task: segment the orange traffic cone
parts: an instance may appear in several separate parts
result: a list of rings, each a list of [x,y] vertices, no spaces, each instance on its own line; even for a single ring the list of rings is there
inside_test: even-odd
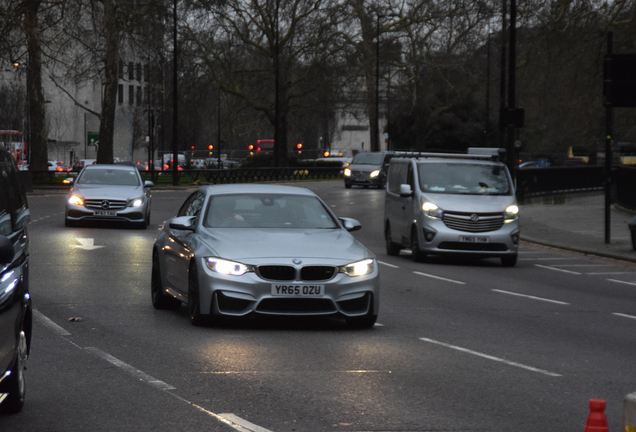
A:
[[[591,399],[589,402],[590,413],[589,413],[586,425],[583,432],[609,432],[607,420],[605,413],[606,404],[605,400],[597,399]]]

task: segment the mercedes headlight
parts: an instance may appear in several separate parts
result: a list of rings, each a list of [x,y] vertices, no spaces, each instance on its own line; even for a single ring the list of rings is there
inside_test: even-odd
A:
[[[370,175],[371,178],[377,177],[380,173],[380,170],[375,170],[371,172]]]
[[[225,275],[240,276],[248,272],[253,271],[253,267],[240,263],[222,259],[218,258],[207,258],[206,263],[209,269],[217,273]]]
[[[343,273],[351,277],[362,276],[366,275],[374,271],[375,265],[375,260],[371,259],[364,259],[366,260],[359,261],[340,267],[340,273]]]
[[[433,203],[428,202],[424,202],[423,204],[422,202],[422,209],[425,215],[431,218],[436,219],[442,219],[443,215],[443,210],[441,210],[438,206]]]
[[[347,176],[351,176],[351,170],[349,168],[345,168],[344,171],[344,175]]]
[[[68,203],[73,205],[82,206],[84,205],[83,199],[80,197],[76,195],[71,195],[68,200]]]
[[[138,198],[133,200],[132,200],[129,205],[131,207],[138,207],[142,205],[143,204],[143,200],[142,198]]]
[[[512,205],[508,207],[507,207],[504,213],[504,223],[508,223],[513,221],[517,219],[518,215],[519,209],[517,205]]]

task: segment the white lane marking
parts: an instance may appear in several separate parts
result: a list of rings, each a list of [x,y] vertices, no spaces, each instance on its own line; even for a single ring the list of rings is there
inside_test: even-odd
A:
[[[556,268],[550,266],[546,266],[537,264],[534,265],[541,268],[543,268],[566,273],[579,275],[582,273],[567,270]]]
[[[604,275],[621,274],[636,274],[636,273],[632,272],[593,272],[589,273],[585,273],[588,275]]]
[[[272,432],[269,430],[251,423],[233,414],[229,413],[223,413],[218,416],[227,420],[232,423],[236,424],[248,431],[257,432]]]
[[[522,368],[527,370],[544,374],[549,376],[558,377],[562,376],[562,375],[529,366],[519,363],[510,361],[489,355],[482,353],[474,351],[461,347],[448,344],[438,341],[427,338],[420,338],[420,340],[443,346],[463,352],[467,353],[481,357],[491,360],[503,363],[513,366]]]
[[[620,313],[612,313],[612,314],[617,316],[629,318],[634,319],[636,319],[636,316],[629,315]]]
[[[578,258],[557,258],[553,257],[551,258],[521,258],[520,260],[530,261],[531,260],[539,261],[540,260],[546,261],[547,260],[573,260]]]
[[[105,246],[95,246],[94,243],[94,239],[92,238],[77,238],[76,240],[80,243],[82,244],[80,245],[74,245],[75,249],[76,248],[87,250],[92,250],[104,247]]]
[[[375,326],[381,327],[386,325],[382,324],[376,322],[374,325]]]
[[[89,352],[128,372],[139,379],[149,384],[162,390],[176,390],[176,388],[145,373],[97,348],[91,347],[86,347],[85,350]]]
[[[391,264],[381,261],[378,260],[378,263],[388,267],[395,268],[400,268],[399,266]]]
[[[51,330],[57,333],[62,336],[70,336],[71,334],[70,332],[55,323],[50,319],[42,314],[39,310],[33,309],[33,313],[35,318]]]
[[[629,282],[617,280],[611,279],[606,279],[609,281],[625,284],[629,285],[636,286],[636,282]]]
[[[506,294],[523,297],[535,300],[538,300],[552,303],[565,305],[569,305],[569,303],[554,300],[538,297],[527,295],[506,291],[496,289],[492,289],[492,292],[493,291],[501,293]]]
[[[556,264],[552,266],[555,267],[594,267],[592,266],[601,267],[607,267],[614,266],[616,265],[610,264],[564,264],[560,265]]]
[[[415,271],[412,273],[419,275],[432,278],[441,280],[453,283],[460,284],[465,284],[465,282],[458,281],[441,277],[429,274],[428,274]]]

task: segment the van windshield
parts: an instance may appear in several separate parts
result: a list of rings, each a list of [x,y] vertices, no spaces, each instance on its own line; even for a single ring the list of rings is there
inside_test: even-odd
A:
[[[418,164],[418,174],[421,191],[429,193],[484,195],[510,195],[511,191],[506,169],[498,165],[440,163]]]
[[[355,155],[352,164],[360,164],[377,165],[381,165],[383,161],[384,153],[359,153]]]

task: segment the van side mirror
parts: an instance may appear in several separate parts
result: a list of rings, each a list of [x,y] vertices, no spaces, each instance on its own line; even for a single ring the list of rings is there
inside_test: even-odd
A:
[[[408,184],[401,184],[400,187],[400,196],[403,197],[408,197],[412,196],[413,192],[410,185]]]

